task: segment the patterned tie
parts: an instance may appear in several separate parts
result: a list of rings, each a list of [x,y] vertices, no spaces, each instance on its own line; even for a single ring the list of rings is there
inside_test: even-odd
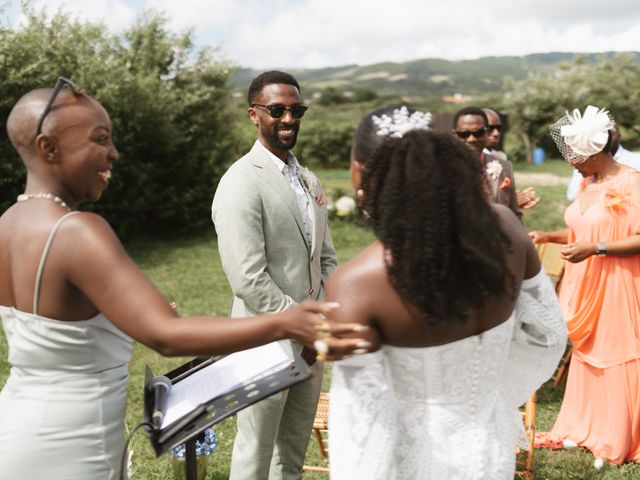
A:
[[[303,223],[304,236],[308,246],[311,248],[312,238],[312,222],[309,213],[310,201],[301,183],[299,178],[296,174],[297,168],[294,166],[284,165],[283,173],[289,182],[295,194],[298,207]]]

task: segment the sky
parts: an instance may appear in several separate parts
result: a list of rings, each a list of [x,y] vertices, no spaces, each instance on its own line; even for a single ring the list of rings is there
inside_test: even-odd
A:
[[[640,2],[633,0],[590,1],[586,0],[418,0],[29,0],[32,6],[54,11],[60,7],[80,19],[103,22],[115,34],[130,26],[146,9],[165,11],[171,29],[179,32],[192,27],[197,46],[218,46],[222,56],[239,66],[257,69],[276,68],[314,68],[355,64],[364,65],[388,61],[401,62],[424,58],[441,58],[451,60],[472,59],[489,56],[519,55],[556,51],[591,52],[640,50]],[[18,0],[0,0],[0,6],[5,5],[4,22],[17,28],[22,20]]]

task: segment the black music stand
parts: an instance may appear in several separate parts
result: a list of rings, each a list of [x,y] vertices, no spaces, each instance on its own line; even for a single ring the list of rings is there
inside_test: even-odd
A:
[[[225,394],[211,399],[199,405],[194,409],[164,428],[154,430],[148,427],[146,431],[157,457],[184,443],[186,448],[185,457],[186,480],[197,480],[196,442],[202,435],[204,430],[243,409],[261,400],[293,386],[311,377],[311,371],[301,356],[295,353],[291,363],[279,370],[240,386]],[[198,357],[165,374],[171,381],[173,385],[220,360],[226,356]],[[153,409],[153,397],[148,387],[149,382],[153,376],[147,366],[144,393],[144,420],[150,423]]]

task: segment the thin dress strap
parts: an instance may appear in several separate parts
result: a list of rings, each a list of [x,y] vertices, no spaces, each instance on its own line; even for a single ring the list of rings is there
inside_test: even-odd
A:
[[[54,237],[62,222],[69,217],[80,212],[73,211],[66,214],[57,221],[52,230],[47,240],[38,268],[36,277],[33,301],[33,309],[32,311],[34,315],[38,315],[38,307],[39,297],[41,278],[45,263]]]

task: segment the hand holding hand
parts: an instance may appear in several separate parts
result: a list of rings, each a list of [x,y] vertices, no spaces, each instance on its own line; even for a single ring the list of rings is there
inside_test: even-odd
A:
[[[337,360],[349,355],[368,352],[371,346],[371,342],[358,338],[336,338],[336,336],[352,333],[358,333],[368,331],[370,327],[357,323],[339,323],[328,320],[326,315],[339,306],[335,303],[326,303],[307,300],[282,313],[286,336],[294,338],[304,344],[302,355],[309,365],[314,364],[316,357],[316,350],[325,360]],[[312,354],[314,362],[310,363]]]
[[[574,263],[578,263],[584,260],[590,256],[596,254],[597,248],[595,244],[588,242],[577,242],[570,244],[566,245],[560,252],[561,257],[565,260]]]
[[[516,191],[517,201],[519,208],[524,209],[529,209],[533,207],[539,203],[540,197],[537,196],[533,187],[528,187],[521,191]]]

